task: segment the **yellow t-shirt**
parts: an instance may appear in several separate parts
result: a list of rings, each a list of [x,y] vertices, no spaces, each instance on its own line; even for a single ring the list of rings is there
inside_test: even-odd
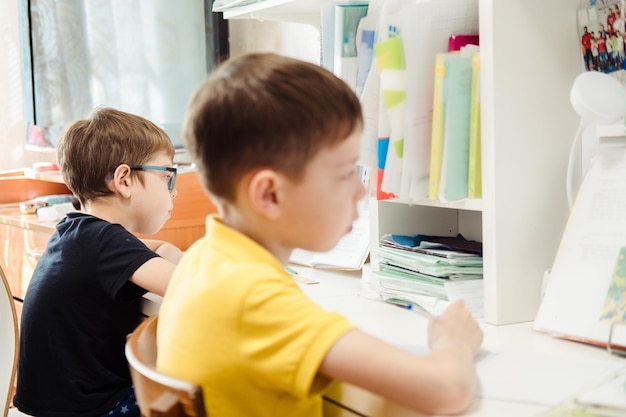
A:
[[[157,369],[167,374],[196,382],[202,386],[207,412],[211,417],[238,416],[322,416],[322,395],[332,381],[317,375],[318,368],[330,347],[354,326],[339,314],[325,311],[305,295],[277,259],[254,241],[223,224],[215,215],[207,217],[207,235],[190,247],[177,267],[160,310],[157,336],[158,350]]]

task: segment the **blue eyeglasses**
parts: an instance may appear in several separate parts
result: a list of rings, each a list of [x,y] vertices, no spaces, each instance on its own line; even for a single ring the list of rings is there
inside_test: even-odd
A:
[[[166,171],[171,173],[171,176],[168,177],[168,181],[167,185],[169,191],[173,191],[175,187],[176,180],[177,174],[177,168],[171,167],[160,166],[146,165],[132,165],[128,167],[132,170],[138,170],[145,171],[149,170],[158,171]]]

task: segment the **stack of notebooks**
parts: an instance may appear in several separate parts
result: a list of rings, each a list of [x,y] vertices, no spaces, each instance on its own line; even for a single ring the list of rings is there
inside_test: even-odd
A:
[[[439,315],[450,302],[458,298],[463,298],[476,317],[482,317],[483,301],[483,288],[482,284],[483,272],[482,246],[480,242],[468,241],[461,236],[451,237],[416,235],[409,236],[399,235],[384,235],[380,240],[379,247],[373,249],[372,254],[377,258],[379,267],[377,271],[372,271],[371,280],[376,290],[384,300],[411,308],[418,308],[434,315]]]

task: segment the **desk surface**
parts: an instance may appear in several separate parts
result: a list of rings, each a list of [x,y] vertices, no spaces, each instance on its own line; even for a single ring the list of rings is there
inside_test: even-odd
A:
[[[19,203],[10,203],[8,204],[0,204],[0,224],[19,227],[25,229],[44,232],[52,234],[55,230],[56,222],[52,222],[41,220],[34,214],[24,214],[20,212]]]
[[[424,315],[381,302],[369,299],[360,279],[360,272],[341,272],[314,270],[302,267],[294,267],[302,277],[312,278],[320,283],[314,284],[299,284],[306,294],[326,309],[340,312],[360,328],[365,331],[399,346],[423,349],[427,346],[426,330],[428,320]],[[610,354],[605,349],[555,338],[532,330],[532,321],[518,324],[498,326],[481,323],[484,334],[483,349],[492,352],[522,352],[526,354],[549,355],[583,361],[597,360],[604,362],[614,362],[619,366],[626,366],[626,360]],[[389,403],[382,398],[354,386],[346,384],[337,384],[325,397],[366,416],[377,417],[403,417],[423,415]],[[551,408],[545,405],[480,398],[476,398],[464,416],[475,417],[522,417],[539,416]],[[144,312],[149,315],[158,312],[160,297],[148,293],[144,305]]]
[[[157,233],[150,235],[136,234],[140,238],[164,240],[176,245],[182,250],[186,250],[191,244],[204,235],[206,216],[216,211],[215,206],[203,190],[200,181],[195,171],[180,167],[176,182],[177,197],[174,202],[174,209],[171,216]],[[2,177],[0,171],[0,223],[25,229],[53,233],[57,222],[48,222],[40,220],[35,214],[29,215],[21,214],[19,210],[19,202],[39,195],[69,193],[65,185],[48,181],[43,181],[27,178]],[[23,192],[15,188],[26,187]],[[10,191],[16,189],[15,194]],[[18,185],[8,186],[14,183]],[[51,192],[42,192],[46,190]]]

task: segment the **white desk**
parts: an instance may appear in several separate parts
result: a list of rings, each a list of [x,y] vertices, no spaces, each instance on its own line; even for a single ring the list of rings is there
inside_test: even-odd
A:
[[[320,282],[316,284],[299,284],[306,294],[326,309],[340,312],[363,330],[367,332],[397,345],[411,347],[423,347],[427,345],[426,332],[427,320],[425,316],[385,303],[371,300],[361,295],[363,291],[359,273],[353,273],[313,270],[308,268],[294,267],[302,277],[310,277]],[[533,331],[531,322],[499,326],[481,324],[485,336],[483,346],[488,351],[507,351],[531,353],[563,357],[609,361],[626,366],[626,360],[610,354],[605,349],[558,339]],[[338,384],[325,396],[330,400],[356,412],[355,414],[335,406],[328,414],[334,416],[358,416],[359,414],[372,417],[402,417],[423,415],[392,404],[380,397],[354,386],[347,384]],[[473,417],[524,417],[539,416],[551,408],[544,405],[510,401],[476,398],[464,416]],[[158,312],[160,297],[148,294],[144,303],[144,312],[149,315]]]

